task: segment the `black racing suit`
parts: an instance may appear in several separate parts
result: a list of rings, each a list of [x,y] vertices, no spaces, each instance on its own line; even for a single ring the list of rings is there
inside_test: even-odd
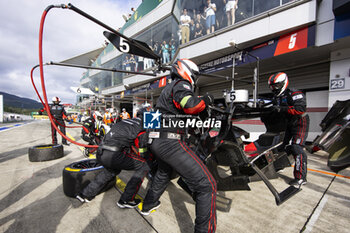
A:
[[[295,159],[294,176],[297,179],[302,179],[306,180],[307,168],[307,155],[303,150],[308,133],[309,127],[309,117],[306,113],[306,99],[305,95],[302,91],[290,89],[286,89],[286,90],[280,97],[275,97],[274,101],[276,105],[280,106],[280,113],[282,113],[282,117],[286,117],[287,121],[287,125],[285,137],[283,142],[283,146],[289,145],[291,139],[291,145],[288,147]]]
[[[97,157],[97,161],[103,165],[105,169],[100,173],[96,177],[82,192],[84,196],[90,199],[94,198],[111,180],[123,170],[136,170],[134,174],[127,184],[125,190],[120,199],[127,202],[133,200],[137,193],[142,183],[144,178],[150,170],[151,157],[147,150],[147,135],[142,126],[142,120],[138,118],[124,120],[113,125],[110,131],[105,136],[98,150]]]
[[[152,153],[156,158],[159,166],[154,178],[151,186],[147,193],[144,202],[144,208],[147,209],[155,205],[165,190],[169,182],[173,169],[184,179],[193,193],[193,197],[196,203],[195,232],[215,232],[216,226],[216,195],[217,189],[216,182],[212,175],[202,161],[189,147],[183,140],[166,138],[160,138],[153,139],[150,149]],[[184,80],[176,80],[164,88],[157,102],[156,109],[163,114],[188,114],[193,115],[201,113],[206,107],[208,103],[194,95],[191,84]],[[180,129],[161,128],[160,133],[175,132],[181,132]]]
[[[51,104],[49,105],[51,114],[54,118],[53,120],[56,126],[59,127],[60,131],[65,135],[66,135],[66,132],[65,123],[63,119],[66,118],[66,113],[64,109],[63,105],[57,104]],[[57,133],[55,128],[51,124],[52,142],[53,144],[57,144]],[[67,144],[67,140],[66,139],[62,137],[62,142],[63,144]]]
[[[98,133],[100,132],[95,132],[99,130],[97,129],[96,128],[96,123],[93,117],[90,117],[83,121],[82,135],[82,139],[87,142],[88,142],[89,145],[98,145],[101,141],[101,137]],[[94,148],[89,148],[89,153],[93,153],[96,149]]]

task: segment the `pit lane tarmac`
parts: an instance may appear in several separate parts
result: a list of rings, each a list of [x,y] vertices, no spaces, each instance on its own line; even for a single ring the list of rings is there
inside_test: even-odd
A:
[[[137,209],[120,209],[115,205],[120,196],[120,190],[113,188],[106,192],[97,196],[92,202],[81,205],[78,200],[66,197],[63,192],[62,181],[62,171],[64,166],[76,161],[84,159],[83,154],[79,147],[72,144],[64,147],[65,156],[57,160],[33,163],[28,161],[28,148],[35,145],[51,143],[50,126],[48,121],[36,121],[36,122],[0,132],[0,232],[110,232],[163,232],[167,233],[178,232],[193,232],[193,224],[195,216],[194,201],[173,180],[160,200],[162,204],[159,209],[146,217],[142,216]],[[308,155],[308,182],[299,193],[281,205],[276,207],[274,198],[262,181],[250,183],[251,191],[219,192],[219,199],[223,202],[231,201],[230,208],[217,211],[217,232],[269,232],[338,232],[349,232],[350,226],[350,168],[336,174],[327,167],[327,156],[320,154]],[[279,191],[287,187],[287,183],[292,177],[293,168],[289,167],[279,174],[279,178],[271,181]],[[77,141],[82,142],[80,138],[81,129],[67,129],[68,133]],[[132,173],[123,171],[119,177],[122,182],[127,182]],[[140,197],[145,196],[148,183],[146,179],[139,192]]]

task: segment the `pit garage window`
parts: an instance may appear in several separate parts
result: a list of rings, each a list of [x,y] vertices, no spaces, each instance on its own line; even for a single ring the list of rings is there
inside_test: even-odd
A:
[[[152,50],[161,57],[161,63],[169,63],[175,59],[179,44],[179,29],[177,20],[173,16],[170,16],[133,38],[147,43]],[[129,71],[135,71],[139,72],[150,69],[155,66],[154,60],[130,54],[123,54],[103,64],[102,67],[105,68],[115,69]],[[105,88],[118,85],[123,83],[123,77],[129,74],[114,72],[101,71],[96,74],[89,77],[89,81],[86,85],[92,90],[96,92],[96,90],[101,90]]]
[[[162,63],[170,63],[176,56],[179,44],[178,24],[174,17],[170,16],[135,37],[134,38],[141,41],[146,42],[153,51],[161,57]],[[104,68],[112,68],[129,71],[136,71],[138,72],[150,69],[155,66],[154,60],[130,54],[123,54],[104,64],[103,65]],[[116,73],[112,73],[112,81],[113,85],[117,85],[122,83],[122,78],[128,74]]]
[[[176,54],[179,44],[179,28],[178,23],[172,15],[163,20],[146,31],[137,36],[136,39],[147,43],[151,47],[153,51],[161,57],[162,63],[168,63],[175,59]],[[142,58],[143,66],[140,67],[141,70],[147,69],[155,65],[153,62],[146,58]]]

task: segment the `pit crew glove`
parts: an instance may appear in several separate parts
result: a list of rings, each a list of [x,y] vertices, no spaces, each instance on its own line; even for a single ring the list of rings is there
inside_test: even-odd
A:
[[[206,106],[211,105],[214,103],[214,96],[210,94],[206,93],[208,94],[205,94],[202,98],[203,101],[205,102]]]
[[[278,106],[274,105],[273,107],[272,105],[272,111],[275,112],[280,113],[287,112],[288,108],[287,106]]]

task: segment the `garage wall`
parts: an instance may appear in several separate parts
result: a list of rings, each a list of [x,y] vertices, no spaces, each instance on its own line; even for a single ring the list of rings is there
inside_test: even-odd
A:
[[[350,48],[346,49],[342,49],[331,53],[331,62],[330,66],[329,87],[330,89],[328,105],[330,108],[338,100],[346,100],[350,99]]]
[[[328,111],[328,98],[329,92],[330,91],[327,90],[323,91],[318,91],[306,92],[308,114],[310,118],[309,134],[307,140],[308,141],[313,141],[321,132],[321,128],[319,125],[327,113]]]

